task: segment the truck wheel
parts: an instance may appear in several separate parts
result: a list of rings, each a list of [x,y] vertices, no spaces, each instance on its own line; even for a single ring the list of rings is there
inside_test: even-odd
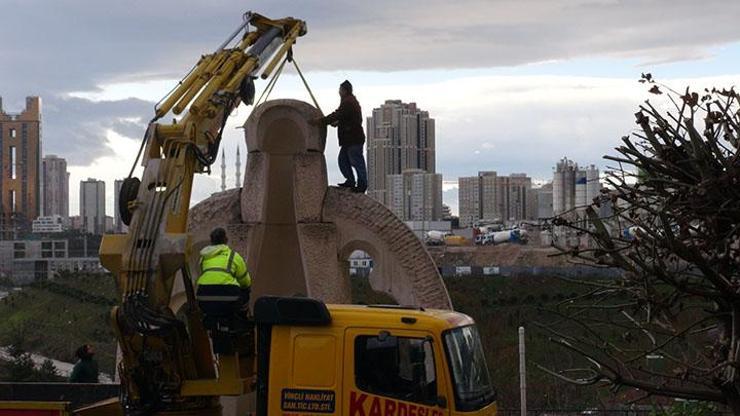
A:
[[[127,226],[129,226],[132,218],[132,213],[128,207],[129,202],[135,200],[137,196],[140,184],[140,180],[135,177],[129,177],[124,180],[119,193],[119,203],[117,208],[119,212],[122,222]]]

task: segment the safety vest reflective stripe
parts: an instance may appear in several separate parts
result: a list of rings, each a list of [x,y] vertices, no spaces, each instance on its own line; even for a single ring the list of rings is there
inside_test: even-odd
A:
[[[211,271],[224,272],[230,274],[232,274],[232,270],[233,260],[235,255],[235,251],[230,249],[230,252],[226,268],[217,267],[213,267],[202,270],[201,271],[201,273],[203,273]],[[201,268],[202,268],[203,259],[201,257]],[[242,277],[247,274],[246,273],[243,275],[238,277]]]
[[[226,268],[217,267],[214,267],[210,268],[202,270],[202,273],[213,271],[219,272],[223,272],[231,274],[231,272],[230,270]]]
[[[239,300],[240,296],[230,296],[226,295],[222,296],[216,295],[200,295],[202,296],[197,296],[197,299],[201,301],[234,301]]]

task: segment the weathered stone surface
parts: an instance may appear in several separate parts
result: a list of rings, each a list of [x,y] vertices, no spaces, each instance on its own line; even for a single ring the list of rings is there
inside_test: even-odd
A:
[[[256,224],[255,229],[255,234],[251,242],[247,261],[253,278],[252,301],[263,295],[292,296],[306,296],[308,292],[306,279],[306,275],[303,269],[302,256],[298,241],[296,225],[274,224]]]
[[[338,233],[339,258],[345,259],[355,250],[364,250],[374,259],[374,267],[369,279],[374,290],[386,292],[401,304],[447,309],[451,308],[451,303],[446,289],[435,265],[422,243],[405,224],[383,205],[365,195],[355,194],[339,188],[331,187],[327,190],[322,221],[336,224]]]
[[[190,244],[192,253],[196,254],[210,242],[210,232],[217,227],[224,227],[228,231],[230,224],[242,224],[241,217],[240,197],[241,189],[232,189],[222,192],[216,193],[191,208],[189,213],[188,228],[191,237]],[[239,244],[247,237],[241,233],[234,235],[230,234],[231,244]],[[190,267],[193,272],[199,270],[193,267],[198,264],[198,255],[190,255]],[[246,241],[241,248],[246,249]]]
[[[231,189],[223,192],[216,193],[192,207],[189,212],[188,225],[188,233],[198,233],[202,227],[201,224],[206,223],[221,222],[222,224],[237,223],[241,223],[241,210],[239,197],[242,189]]]
[[[294,155],[295,177],[294,199],[295,213],[295,220],[300,223],[311,223],[320,222],[324,198],[327,187],[327,180],[326,163],[323,154],[314,152],[308,152]]]
[[[284,148],[292,145],[281,140],[276,140],[271,130],[275,129],[275,125],[293,121],[298,121],[299,136],[303,139],[296,145],[300,146],[299,152],[318,152],[323,154],[326,143],[326,128],[309,125],[308,121],[322,116],[316,108],[309,104],[301,101],[289,99],[279,99],[268,101],[254,109],[250,116],[244,124],[246,144],[249,152],[260,151],[271,153],[281,153]],[[291,148],[290,153],[295,153]]]
[[[244,185],[240,194],[241,218],[241,222],[252,223],[260,222],[264,214],[267,195],[265,188],[267,181],[265,176],[267,173],[267,158],[266,154],[259,152],[248,153]]]
[[[256,108],[244,126],[249,155],[243,190],[216,194],[191,210],[190,229],[193,234],[192,246],[194,251],[206,244],[209,231],[216,226],[226,226],[232,247],[244,255],[254,279],[252,300],[262,295],[309,296],[329,302],[342,303],[351,302],[347,259],[353,250],[364,250],[374,258],[374,269],[369,278],[373,288],[386,292],[401,303],[438,308],[451,308],[449,297],[434,263],[422,244],[408,228],[383,205],[366,196],[327,186],[326,163],[323,154],[326,132],[325,128],[309,125],[308,120],[319,116],[318,111],[306,103],[293,100],[278,100],[268,102]]]
[[[342,261],[333,254],[338,252],[337,244],[337,228],[335,224],[325,223],[298,224],[298,235],[302,251],[303,269],[307,276],[308,296],[321,299],[330,303],[351,303],[351,291],[349,278],[342,271],[344,265]]]

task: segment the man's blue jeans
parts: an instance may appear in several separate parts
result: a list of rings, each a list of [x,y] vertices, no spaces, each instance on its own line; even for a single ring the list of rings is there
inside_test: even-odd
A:
[[[357,145],[341,146],[339,151],[338,162],[340,170],[345,179],[352,185],[356,184],[358,188],[362,189],[363,191],[367,189],[367,173],[365,161],[363,153],[363,145]],[[355,181],[355,176],[352,169],[353,167],[357,173],[357,181]]]

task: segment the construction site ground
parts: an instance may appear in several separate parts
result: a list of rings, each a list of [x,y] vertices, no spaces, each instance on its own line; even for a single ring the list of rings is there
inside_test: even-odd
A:
[[[558,255],[559,251],[551,247],[538,247],[514,244],[503,244],[492,246],[429,246],[428,250],[438,267],[451,266],[478,266],[482,267],[497,266],[520,266],[543,267],[567,267],[573,265],[567,256]]]

